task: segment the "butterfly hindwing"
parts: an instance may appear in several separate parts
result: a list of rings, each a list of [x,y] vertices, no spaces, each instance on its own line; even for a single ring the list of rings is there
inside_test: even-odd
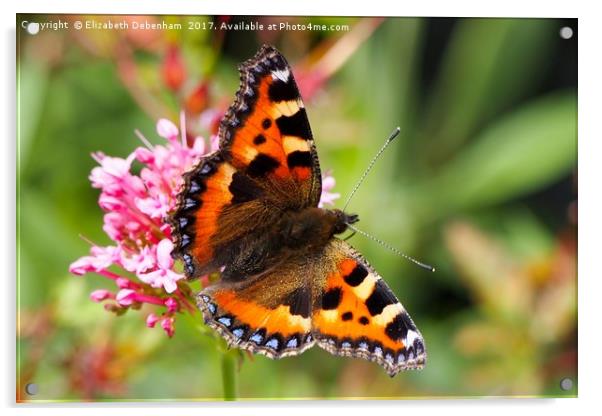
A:
[[[344,241],[334,239],[319,253],[308,253],[301,259],[285,261],[282,265],[268,272],[237,282],[224,280],[202,291],[197,300],[208,325],[215,329],[232,345],[273,358],[299,354],[316,343],[322,348],[335,355],[357,357],[377,362],[392,376],[402,370],[421,369],[427,360],[423,338],[406,311],[387,285],[362,257]]]
[[[315,343],[311,331],[311,292],[295,277],[302,272],[301,268],[287,265],[287,267],[277,268],[261,275],[237,282],[222,281],[202,291],[197,298],[198,305],[203,312],[205,322],[220,333],[230,345],[274,358],[278,358],[300,354]]]
[[[402,370],[423,368],[426,358],[426,353],[422,336],[404,308],[384,281],[357,252],[346,243],[334,238],[327,249],[325,257],[331,261],[333,265],[327,275],[321,279],[322,288],[321,297],[314,305],[312,316],[313,332],[319,346],[336,355],[359,357],[380,363],[391,376]]]

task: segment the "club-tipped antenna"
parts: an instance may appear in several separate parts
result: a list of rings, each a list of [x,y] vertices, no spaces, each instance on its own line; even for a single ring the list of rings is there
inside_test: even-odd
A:
[[[419,261],[410,256],[407,255],[385,242],[363,231],[352,225],[348,224],[346,225],[354,231],[374,241],[397,255],[406,259],[414,263],[420,267],[429,271],[434,272],[435,268]]]
[[[347,199],[343,209],[344,213],[352,198],[369,173],[372,169],[375,163],[391,142],[399,135],[400,131],[400,127],[397,127],[390,135],[377,153],[372,159],[368,166],[360,178]]]

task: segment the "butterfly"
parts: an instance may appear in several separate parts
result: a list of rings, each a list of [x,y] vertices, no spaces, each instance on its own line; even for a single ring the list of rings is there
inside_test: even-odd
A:
[[[230,345],[272,358],[295,356],[316,345],[335,355],[362,358],[379,363],[391,377],[402,370],[422,368],[427,360],[423,338],[405,309],[385,282],[361,255],[338,236],[359,219],[340,210],[318,208],[321,192],[321,172],[317,153],[305,108],[291,69],[283,55],[272,46],[264,45],[255,56],[239,67],[241,83],[235,99],[220,123],[218,150],[204,158],[185,175],[177,206],[171,217],[174,240],[174,257],[183,261],[186,276],[190,279],[221,270],[221,280],[198,293],[197,302],[207,325],[216,330]]]

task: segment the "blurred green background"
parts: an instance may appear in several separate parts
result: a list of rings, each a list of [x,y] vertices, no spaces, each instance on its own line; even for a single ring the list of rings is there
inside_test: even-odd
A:
[[[369,398],[487,396],[575,396],[577,392],[576,256],[577,210],[577,19],[535,19],[200,17],[153,16],[147,20],[182,23],[184,30],[146,31],[45,30],[34,36],[18,29],[18,286],[17,395],[20,400],[105,400],[220,399],[222,395],[220,342],[198,331],[198,317],[181,317],[171,340],[159,328],[146,329],[143,314],[133,310],[118,318],[87,298],[92,289],[112,288],[106,278],[90,275],[79,277],[68,274],[69,263],[88,252],[89,245],[80,235],[103,246],[111,243],[102,230],[102,214],[87,176],[95,164],[89,153],[96,151],[123,158],[139,145],[135,128],[156,144],[155,122],[162,116],[176,121],[181,108],[186,109],[190,131],[208,138],[214,127],[209,117],[226,110],[238,86],[237,65],[254,54],[262,43],[273,43],[287,56],[302,90],[323,169],[333,172],[341,197],[339,208],[368,163],[393,128],[399,125],[403,133],[380,160],[348,209],[360,215],[360,227],[436,268],[436,273],[426,272],[358,235],[351,240],[393,288],[423,334],[429,354],[426,369],[389,378],[378,365],[357,359],[334,357],[316,347],[300,356],[276,361],[260,356],[244,356],[237,369],[239,398]],[[191,21],[194,25],[244,22],[347,25],[349,30],[241,31],[185,30]],[[76,21],[86,17],[18,15],[17,21]],[[24,384],[37,382],[40,392],[32,397],[23,394]],[[559,381],[568,376],[574,381],[572,389],[562,392]],[[573,29],[572,39],[563,39],[558,32],[566,25]],[[121,15],[112,20],[138,19]]]

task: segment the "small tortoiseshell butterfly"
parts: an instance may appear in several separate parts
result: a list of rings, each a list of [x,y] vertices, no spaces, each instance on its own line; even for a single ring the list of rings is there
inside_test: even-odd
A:
[[[305,109],[290,67],[284,57],[272,46],[263,46],[256,56],[240,66],[241,84],[235,100],[220,123],[220,149],[201,160],[193,170],[185,174],[185,184],[179,196],[177,208],[171,219],[175,238],[174,256],[183,260],[187,277],[194,278],[221,269],[221,280],[198,294],[197,301],[207,324],[219,332],[230,345],[274,358],[298,355],[315,344],[335,355],[359,357],[379,363],[392,376],[402,370],[423,368],[426,354],[423,338],[406,311],[387,285],[365,259],[348,244],[337,237],[359,218],[341,211],[318,208],[321,192],[321,173],[317,154]]]

